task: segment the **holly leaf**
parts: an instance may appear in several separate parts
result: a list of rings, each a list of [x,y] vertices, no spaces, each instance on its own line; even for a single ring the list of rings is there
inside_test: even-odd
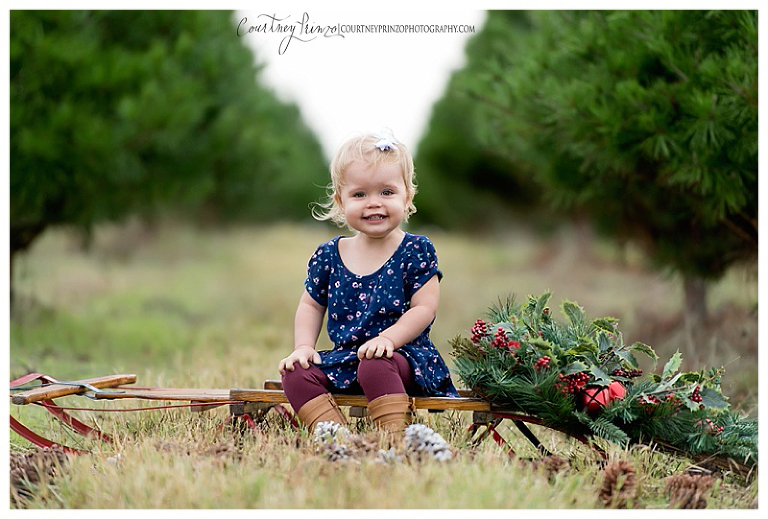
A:
[[[688,383],[696,383],[701,381],[703,377],[701,373],[697,372],[688,372],[682,374],[681,380]]]
[[[536,311],[540,313],[541,312],[542,312],[545,307],[551,296],[551,292],[547,292],[543,294],[539,297],[539,298],[536,305]]]
[[[530,339],[527,343],[536,353],[540,355],[545,354],[552,354],[554,344],[550,341],[542,338],[537,338]]]
[[[680,367],[682,363],[682,355],[678,349],[672,356],[669,361],[665,365],[663,371],[662,378],[665,379],[669,378],[677,372]]]
[[[611,342],[610,340],[605,332],[601,332],[598,337],[599,349],[600,352],[604,352],[608,351],[611,347]]]
[[[638,369],[639,367],[638,361],[632,352],[627,350],[616,350],[616,354],[623,360],[633,369]]]
[[[562,373],[565,375],[568,375],[587,371],[588,367],[585,363],[577,361],[568,365],[564,368]]]
[[[657,362],[659,357],[653,349],[648,345],[640,342],[636,342],[628,347],[630,350],[642,352],[652,359],[654,364],[654,371],[656,368]]]
[[[608,385],[614,381],[603,371],[598,367],[599,366],[594,365],[590,367],[590,372],[593,376],[595,380],[595,384],[600,385]]]
[[[598,354],[599,352],[597,347],[595,343],[589,339],[581,338],[579,343],[575,346],[567,350],[566,353],[570,354],[589,353]]]
[[[575,302],[565,300],[562,304],[562,310],[569,320],[574,328],[580,331],[583,330],[585,323],[585,314],[584,309]]]
[[[682,374],[678,373],[678,374],[667,380],[666,379],[657,386],[657,391],[664,391],[669,390],[673,388],[675,384],[682,375]]]
[[[700,393],[702,397],[701,403],[707,407],[717,408],[721,409],[729,407],[729,403],[726,397],[719,392],[711,388],[706,387],[702,389],[701,388]]]
[[[604,317],[596,319],[591,322],[590,327],[595,330],[602,330],[611,333],[615,332],[614,325],[619,321],[612,317]]]

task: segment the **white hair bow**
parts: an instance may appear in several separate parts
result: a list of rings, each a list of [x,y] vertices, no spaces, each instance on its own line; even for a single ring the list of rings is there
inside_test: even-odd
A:
[[[373,145],[381,151],[397,150],[395,143],[394,145],[395,140],[393,136],[389,135],[381,134],[377,133],[372,136],[378,140]]]

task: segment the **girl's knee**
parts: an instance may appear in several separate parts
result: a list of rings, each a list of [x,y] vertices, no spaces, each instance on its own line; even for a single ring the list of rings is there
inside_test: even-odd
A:
[[[381,357],[383,358],[362,359],[359,364],[357,372],[357,379],[360,385],[364,388],[372,385],[377,385],[382,382],[390,379],[394,381],[400,382],[401,377],[396,362],[391,358]]]
[[[284,388],[292,384],[292,381],[294,377],[295,370],[293,371],[285,370],[285,371],[281,376],[281,378],[282,384]]]
[[[301,409],[306,402],[330,390],[330,385],[328,380],[320,369],[315,366],[310,366],[309,370],[298,366],[292,371],[286,370],[282,377],[283,390],[291,405],[295,409]]]
[[[360,361],[358,368],[358,378],[362,375],[363,377],[368,376],[375,376],[379,375],[383,372],[390,371],[396,367],[392,359],[384,357],[380,358],[373,358],[369,359],[365,358]]]
[[[310,385],[314,385],[318,384],[323,385],[314,369],[305,369],[297,365],[293,371],[286,370],[281,377],[283,388]]]
[[[357,380],[369,401],[374,399],[381,395],[406,392],[406,385],[402,375],[399,371],[397,363],[394,358],[375,358],[371,359],[364,359],[360,362],[357,373]]]

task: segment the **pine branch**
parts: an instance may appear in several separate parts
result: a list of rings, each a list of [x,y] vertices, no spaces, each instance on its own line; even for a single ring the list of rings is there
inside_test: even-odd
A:
[[[595,319],[587,326],[584,314],[576,304],[565,302],[562,307],[570,324],[562,324],[554,320],[545,309],[549,293],[537,298],[530,295],[522,308],[509,299],[496,305],[495,315],[506,319],[489,325],[487,329],[503,331],[485,336],[473,336],[473,341],[459,337],[450,342],[454,348],[456,372],[464,384],[491,402],[536,416],[547,426],[573,434],[592,435],[624,445],[631,441],[655,441],[676,447],[692,454],[701,453],[732,456],[747,463],[757,463],[757,422],[743,419],[727,410],[729,404],[720,391],[721,368],[679,374],[682,357],[678,352],[664,365],[662,377],[654,374],[634,381],[636,362],[630,351],[643,351],[656,362],[657,358],[651,347],[641,343],[626,346],[613,318]],[[621,380],[626,394],[587,414],[581,410],[580,398],[568,391],[579,391],[586,375],[591,385],[607,386]]]

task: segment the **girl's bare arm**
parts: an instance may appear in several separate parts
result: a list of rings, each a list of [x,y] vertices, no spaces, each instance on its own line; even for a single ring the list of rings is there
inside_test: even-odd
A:
[[[294,351],[287,357],[281,360],[279,364],[279,371],[281,375],[287,370],[294,371],[294,362],[299,362],[300,366],[306,370],[309,366],[309,362],[320,363],[321,359],[315,348],[316,343],[321,329],[326,307],[319,304],[305,290],[301,297],[295,314],[294,331]]]

